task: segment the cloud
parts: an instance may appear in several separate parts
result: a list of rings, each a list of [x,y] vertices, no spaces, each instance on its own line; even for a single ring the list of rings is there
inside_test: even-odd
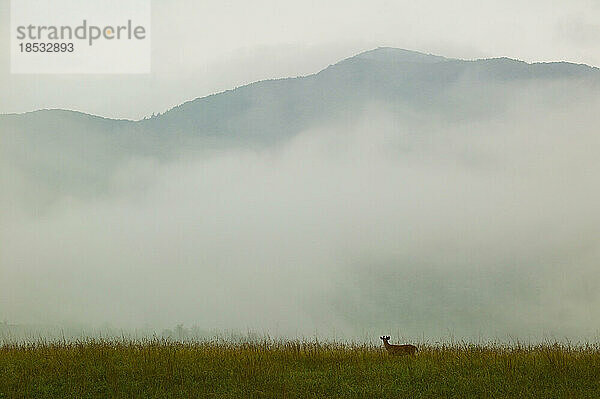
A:
[[[228,150],[202,156],[188,155],[170,162],[131,157],[112,175],[107,193],[93,198],[65,196],[44,214],[24,212],[5,218],[0,231],[2,237],[0,293],[5,318],[19,322],[78,322],[96,325],[107,322],[127,329],[146,325],[158,329],[180,323],[211,329],[250,330],[288,336],[321,334],[356,338],[386,332],[405,336],[487,338],[566,336],[585,339],[596,334],[595,316],[600,300],[597,294],[600,224],[597,207],[600,197],[595,174],[600,165],[596,153],[600,140],[596,132],[598,98],[584,89],[574,94],[558,84],[507,92],[496,115],[460,121],[415,116],[413,111],[372,104],[350,120],[313,127],[278,147],[259,150]],[[11,172],[13,183],[26,184]],[[548,94],[562,92],[560,99]]]

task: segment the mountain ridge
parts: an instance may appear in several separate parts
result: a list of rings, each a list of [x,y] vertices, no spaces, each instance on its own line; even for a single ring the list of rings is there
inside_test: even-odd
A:
[[[431,126],[464,129],[503,115],[512,106],[531,108],[550,102],[556,111],[572,106],[574,99],[595,98],[600,91],[600,69],[568,63],[532,64],[506,58],[466,61],[392,48],[379,48],[342,60],[314,74],[299,77],[264,80],[184,102],[157,116],[141,120],[115,119],[69,110],[39,110],[21,114],[0,114],[0,170],[14,170],[31,181],[36,190],[47,191],[50,198],[58,198],[62,195],[92,198],[107,191],[114,173],[134,158],[160,162],[230,149],[259,150],[277,146],[310,129],[334,126],[349,126],[372,117],[372,111],[386,113],[394,122],[393,130],[401,135],[409,130],[419,140],[426,139]]]
[[[259,80],[237,87],[187,100],[159,114],[160,117],[171,111],[197,101],[205,100],[242,89],[268,82],[278,82],[290,80],[303,79],[313,77],[353,63],[365,61],[370,62],[384,62],[398,64],[415,64],[419,65],[452,62],[476,64],[500,63],[530,67],[545,67],[578,69],[582,72],[587,71],[600,72],[600,68],[582,63],[575,63],[566,61],[534,62],[530,63],[509,57],[493,57],[489,58],[467,59],[451,58],[417,51],[391,47],[377,47],[377,48],[365,51],[339,61],[326,67],[315,73],[293,77],[284,77]],[[23,116],[37,113],[50,112],[65,112],[80,116],[88,116],[113,121],[142,122],[153,119],[151,116],[140,119],[116,118],[94,114],[78,110],[72,110],[60,108],[43,108],[19,113],[0,113],[0,117],[6,117]]]

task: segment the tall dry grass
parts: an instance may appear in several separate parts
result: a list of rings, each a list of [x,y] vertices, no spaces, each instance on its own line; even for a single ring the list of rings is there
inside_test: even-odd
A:
[[[96,340],[72,342],[42,342],[6,344],[0,347],[0,398],[268,398],[575,398],[600,398],[600,348],[596,345],[576,345],[548,344],[536,345],[455,344],[421,345],[417,357],[390,357],[380,346],[349,343],[326,343],[315,341],[288,341],[267,339],[243,342],[231,342],[220,340],[181,343],[157,339],[140,341]]]

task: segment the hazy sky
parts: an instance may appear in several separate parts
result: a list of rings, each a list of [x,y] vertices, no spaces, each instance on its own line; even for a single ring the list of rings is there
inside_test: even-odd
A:
[[[161,112],[184,101],[258,80],[314,73],[330,64],[359,52],[379,46],[399,47],[452,57],[469,58],[507,56],[528,61],[546,61],[563,60],[600,66],[600,3],[592,0],[522,2],[513,0],[448,2],[440,1],[391,1],[387,0],[361,1],[347,0],[288,2],[270,0],[242,1],[153,1],[152,41],[153,51],[153,72],[149,75],[11,75],[8,56],[10,0],[0,0],[0,113],[21,112],[42,108],[67,108],[113,117],[140,118],[153,112]]]

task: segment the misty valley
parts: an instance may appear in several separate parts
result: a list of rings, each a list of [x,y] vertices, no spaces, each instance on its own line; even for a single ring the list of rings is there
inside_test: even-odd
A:
[[[149,337],[180,325],[205,331],[251,332],[286,337],[334,337],[362,340],[388,332],[412,339],[492,339],[497,340],[594,339],[598,332],[594,317],[599,304],[597,267],[599,230],[597,170],[599,69],[570,63],[527,63],[506,58],[465,61],[392,48],[379,48],[344,60],[309,76],[263,81],[184,103],[157,116],[137,121],[110,119],[72,111],[52,110],[0,115],[2,240],[0,294],[3,319],[17,331],[56,330],[101,331],[103,325],[130,335],[144,330]]]

